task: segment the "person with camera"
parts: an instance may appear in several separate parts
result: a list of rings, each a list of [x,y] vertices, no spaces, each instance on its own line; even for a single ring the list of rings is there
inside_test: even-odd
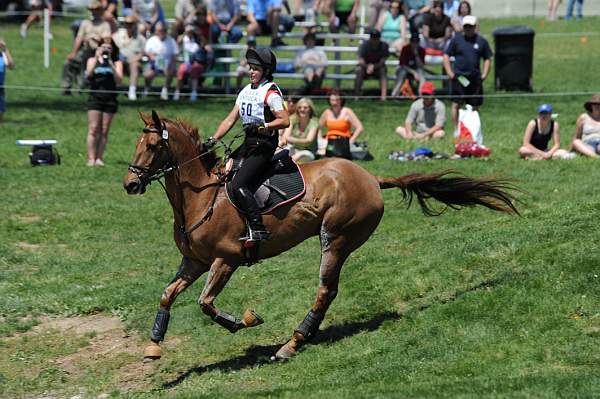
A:
[[[246,139],[238,151],[243,160],[240,168],[235,175],[231,182],[237,203],[241,206],[246,215],[248,228],[247,235],[241,238],[242,241],[260,241],[268,239],[268,233],[263,223],[261,213],[254,197],[254,193],[260,185],[260,179],[270,166],[272,158],[279,143],[279,130],[287,128],[290,124],[288,112],[284,105],[282,93],[277,84],[273,80],[273,74],[276,68],[277,62],[274,52],[267,48],[249,49],[246,53],[246,58],[250,68],[250,82],[239,94],[233,108],[227,117],[222,121],[214,135],[208,138],[204,144],[207,149],[214,147],[218,141],[230,131],[237,121],[241,117]]]
[[[96,50],[95,55],[87,60],[86,73],[90,87],[90,93],[88,105],[87,166],[104,166],[103,156],[107,141],[111,122],[118,109],[117,96],[117,85],[121,82],[123,75],[123,65],[119,58],[118,50],[111,38],[107,36]]]

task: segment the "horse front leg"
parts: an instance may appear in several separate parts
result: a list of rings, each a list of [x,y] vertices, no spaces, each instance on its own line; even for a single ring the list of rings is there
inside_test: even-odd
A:
[[[167,330],[170,317],[169,310],[178,295],[182,292],[202,275],[208,268],[208,266],[191,260],[184,257],[177,273],[173,279],[165,289],[160,300],[159,308],[151,332],[150,337],[151,343],[144,349],[144,361],[147,362],[159,359],[162,355],[162,350],[159,343],[163,341]]]
[[[248,309],[245,311],[241,320],[236,317],[214,307],[214,301],[225,286],[237,268],[224,262],[223,258],[218,258],[212,263],[205,286],[198,300],[198,302],[203,312],[218,324],[225,328],[232,333],[234,333],[241,329],[251,327],[257,326],[263,323],[263,319],[252,310]]]

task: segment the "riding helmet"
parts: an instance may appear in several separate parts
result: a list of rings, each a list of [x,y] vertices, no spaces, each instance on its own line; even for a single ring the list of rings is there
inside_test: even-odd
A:
[[[267,75],[269,75],[276,71],[277,61],[275,54],[269,49],[267,48],[261,48],[253,49],[249,48],[246,53],[246,57],[248,64],[258,65],[262,67]]]

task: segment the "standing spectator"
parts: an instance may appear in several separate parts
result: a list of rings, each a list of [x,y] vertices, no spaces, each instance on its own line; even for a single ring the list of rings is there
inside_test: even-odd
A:
[[[79,28],[71,51],[68,55],[63,67],[63,76],[62,81],[63,91],[63,95],[71,95],[71,87],[74,82],[78,82],[83,70],[85,70],[86,61],[93,56],[97,48],[103,37],[107,37],[111,35],[111,28],[108,22],[104,21],[102,4],[97,0],[92,0],[88,7],[92,15],[92,20],[83,20]]]
[[[423,27],[423,47],[438,50],[443,50],[445,47],[452,34],[452,28],[450,18],[443,13],[442,1],[433,1],[431,12],[425,17]]]
[[[398,96],[400,92],[405,79],[407,78],[415,80],[419,82],[419,87],[420,89],[425,81],[424,67],[425,63],[425,50],[420,45],[420,39],[417,35],[411,37],[410,44],[403,47],[399,57],[399,66],[396,72],[396,83],[392,92],[392,96]]]
[[[278,33],[282,2],[281,0],[248,0],[246,9],[248,24],[248,34],[252,36],[265,35],[271,35],[271,47],[281,46],[286,44],[280,38]]]
[[[559,123],[552,119],[552,106],[549,104],[543,104],[538,107],[538,116],[536,119],[529,121],[524,134],[523,144],[519,151],[520,157],[530,160],[544,160],[556,158],[563,158],[568,157],[568,152],[560,149],[560,142]],[[553,146],[548,150],[548,143],[553,139]]]
[[[112,45],[112,41],[109,37],[103,44],[96,49],[95,55],[87,60],[86,69],[86,74],[90,84],[90,95],[88,103],[87,166],[104,166],[103,156],[106,146],[111,122],[118,109],[116,89],[122,78],[123,72],[123,67],[118,55],[118,50]]]
[[[214,58],[213,52],[208,39],[199,32],[194,25],[187,25],[185,34],[178,39],[182,47],[184,62],[180,64],[177,73],[177,88],[172,99],[178,101],[180,97],[180,93],[185,79],[188,76],[191,90],[190,99],[192,102],[197,100],[199,80],[203,72],[208,70]]]
[[[332,10],[329,13],[329,26],[331,32],[338,32],[342,27],[346,26],[349,33],[353,33],[355,32],[358,19],[358,13],[360,9],[360,0],[333,0],[329,3]]]
[[[450,80],[450,89],[452,97],[452,120],[456,130],[458,123],[458,111],[460,104],[465,103],[470,104],[476,111],[483,103],[483,82],[488,76],[491,64],[492,51],[486,39],[476,33],[477,18],[473,16],[466,16],[463,20],[463,26],[464,32],[455,34],[448,45],[443,58],[444,68]],[[454,65],[450,65],[450,56],[455,58]],[[480,71],[480,63],[483,58],[483,72]]]
[[[319,127],[322,131],[326,128],[327,149],[326,156],[338,156],[351,160],[350,145],[355,143],[357,139],[363,131],[363,126],[360,120],[351,108],[345,106],[345,101],[338,90],[333,90],[329,96],[328,102],[330,107],[324,111],[319,120]]]
[[[460,4],[459,0],[444,0],[443,3],[443,9],[444,15],[448,16],[451,20],[457,16],[458,16],[458,12]]]
[[[403,12],[403,0],[393,0],[390,4],[389,10],[384,12],[378,21],[376,29],[382,32],[382,40],[386,42],[390,47],[395,49],[397,55],[399,54],[402,48],[407,41],[407,20]]]
[[[583,0],[568,0],[565,17],[565,20],[571,20],[573,16],[573,10],[575,4],[576,6],[576,18],[577,20],[581,20],[583,16],[582,12],[583,6]]]
[[[144,72],[145,83],[144,96],[147,96],[151,84],[154,78],[158,75],[164,75],[165,81],[160,94],[161,100],[168,100],[168,94],[172,78],[176,73],[176,60],[179,50],[176,42],[172,37],[168,36],[164,23],[158,22],[155,29],[156,33],[146,41],[145,52],[149,59],[149,61]]]
[[[22,38],[26,38],[28,30],[32,24],[40,20],[40,16],[44,8],[44,0],[31,0],[30,4],[31,8],[31,12],[28,16],[25,22],[21,25],[20,30],[20,34]],[[46,7],[50,15],[50,20],[51,20],[53,8],[53,0],[46,0]],[[52,37],[51,33],[50,35],[51,39]]]
[[[307,94],[321,87],[325,75],[325,71],[328,61],[325,51],[315,48],[316,41],[316,37],[314,33],[309,33],[304,36],[303,41],[306,48],[298,53],[295,60],[295,65],[296,69],[300,70],[304,75],[305,86],[304,90]]]
[[[142,25],[141,33],[146,37],[156,29],[156,25],[160,22],[164,23],[164,15],[161,19],[161,8],[159,0],[132,0],[132,9],[134,14],[138,19]]]
[[[575,138],[573,139],[572,148],[576,151],[583,155],[596,158],[600,152],[600,94],[595,94],[590,101],[586,102],[584,106],[587,112],[580,115],[577,120]]]
[[[172,27],[172,36],[175,38],[179,37],[179,35],[183,34],[187,25],[195,23],[196,15],[199,8],[205,8],[201,0],[177,0],[175,7],[175,21]]]
[[[419,31],[424,21],[424,17],[430,10],[430,8],[427,4],[427,0],[406,0],[406,4],[408,12],[408,15],[410,26],[411,35],[418,34]]]
[[[465,16],[471,15],[471,7],[469,1],[464,0],[459,3],[458,13],[455,17],[451,19],[452,25],[455,32],[463,32],[463,20]]]
[[[4,83],[5,73],[6,69],[14,69],[14,64],[13,60],[4,40],[0,37],[0,124],[3,120],[3,116],[6,111],[5,100]]]
[[[387,96],[387,70],[385,62],[389,54],[389,49],[387,43],[381,41],[381,33],[376,30],[371,31],[369,39],[363,42],[359,48],[358,53],[358,63],[355,84],[355,96],[360,95],[364,78],[370,77],[377,78],[380,83],[380,96],[381,100],[385,100]]]
[[[240,61],[238,67],[236,71],[237,76],[236,83],[236,87],[239,91],[243,78],[250,78],[250,72],[249,65],[245,56],[247,50],[252,49],[256,49],[256,41],[254,37],[250,36],[247,41],[247,48],[241,51],[240,56]]]
[[[317,139],[319,123],[315,116],[315,110],[313,102],[308,98],[303,97],[297,103],[295,111],[290,118],[290,125],[285,129],[284,136],[284,141],[289,144],[290,153],[294,161],[299,162],[307,162],[315,159],[317,150]]]
[[[557,10],[561,0],[548,0],[548,11],[547,20],[550,21],[555,21],[557,18]]]
[[[208,17],[210,25],[212,42],[214,43],[218,42],[221,35],[225,35],[227,43],[238,43],[243,36],[243,33],[239,26],[236,26],[240,19],[241,15],[240,0],[212,0],[208,8]]]
[[[413,102],[406,118],[404,126],[397,126],[396,133],[403,138],[407,140],[419,140],[438,139],[444,137],[445,133],[443,129],[446,119],[444,103],[434,97],[434,85],[430,82],[425,82],[421,89],[422,98]],[[413,124],[416,124],[416,130],[413,130]]]
[[[129,84],[128,96],[129,100],[137,100],[137,88],[138,80],[141,69],[146,40],[138,31],[138,19],[133,15],[129,15],[123,18],[124,28],[119,29],[114,36],[115,43],[119,49],[120,59],[123,63],[124,73],[129,75]]]

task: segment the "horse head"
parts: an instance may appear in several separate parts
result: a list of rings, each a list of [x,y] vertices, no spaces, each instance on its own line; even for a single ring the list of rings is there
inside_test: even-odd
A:
[[[196,129],[193,129],[183,122],[161,118],[154,109],[150,117],[140,112],[140,117],[145,124],[142,133],[137,141],[134,155],[123,182],[124,187],[128,194],[143,194],[150,182],[178,169],[183,165],[202,157],[202,145]],[[205,162],[198,162],[201,166],[194,165],[200,168],[205,167]]]

